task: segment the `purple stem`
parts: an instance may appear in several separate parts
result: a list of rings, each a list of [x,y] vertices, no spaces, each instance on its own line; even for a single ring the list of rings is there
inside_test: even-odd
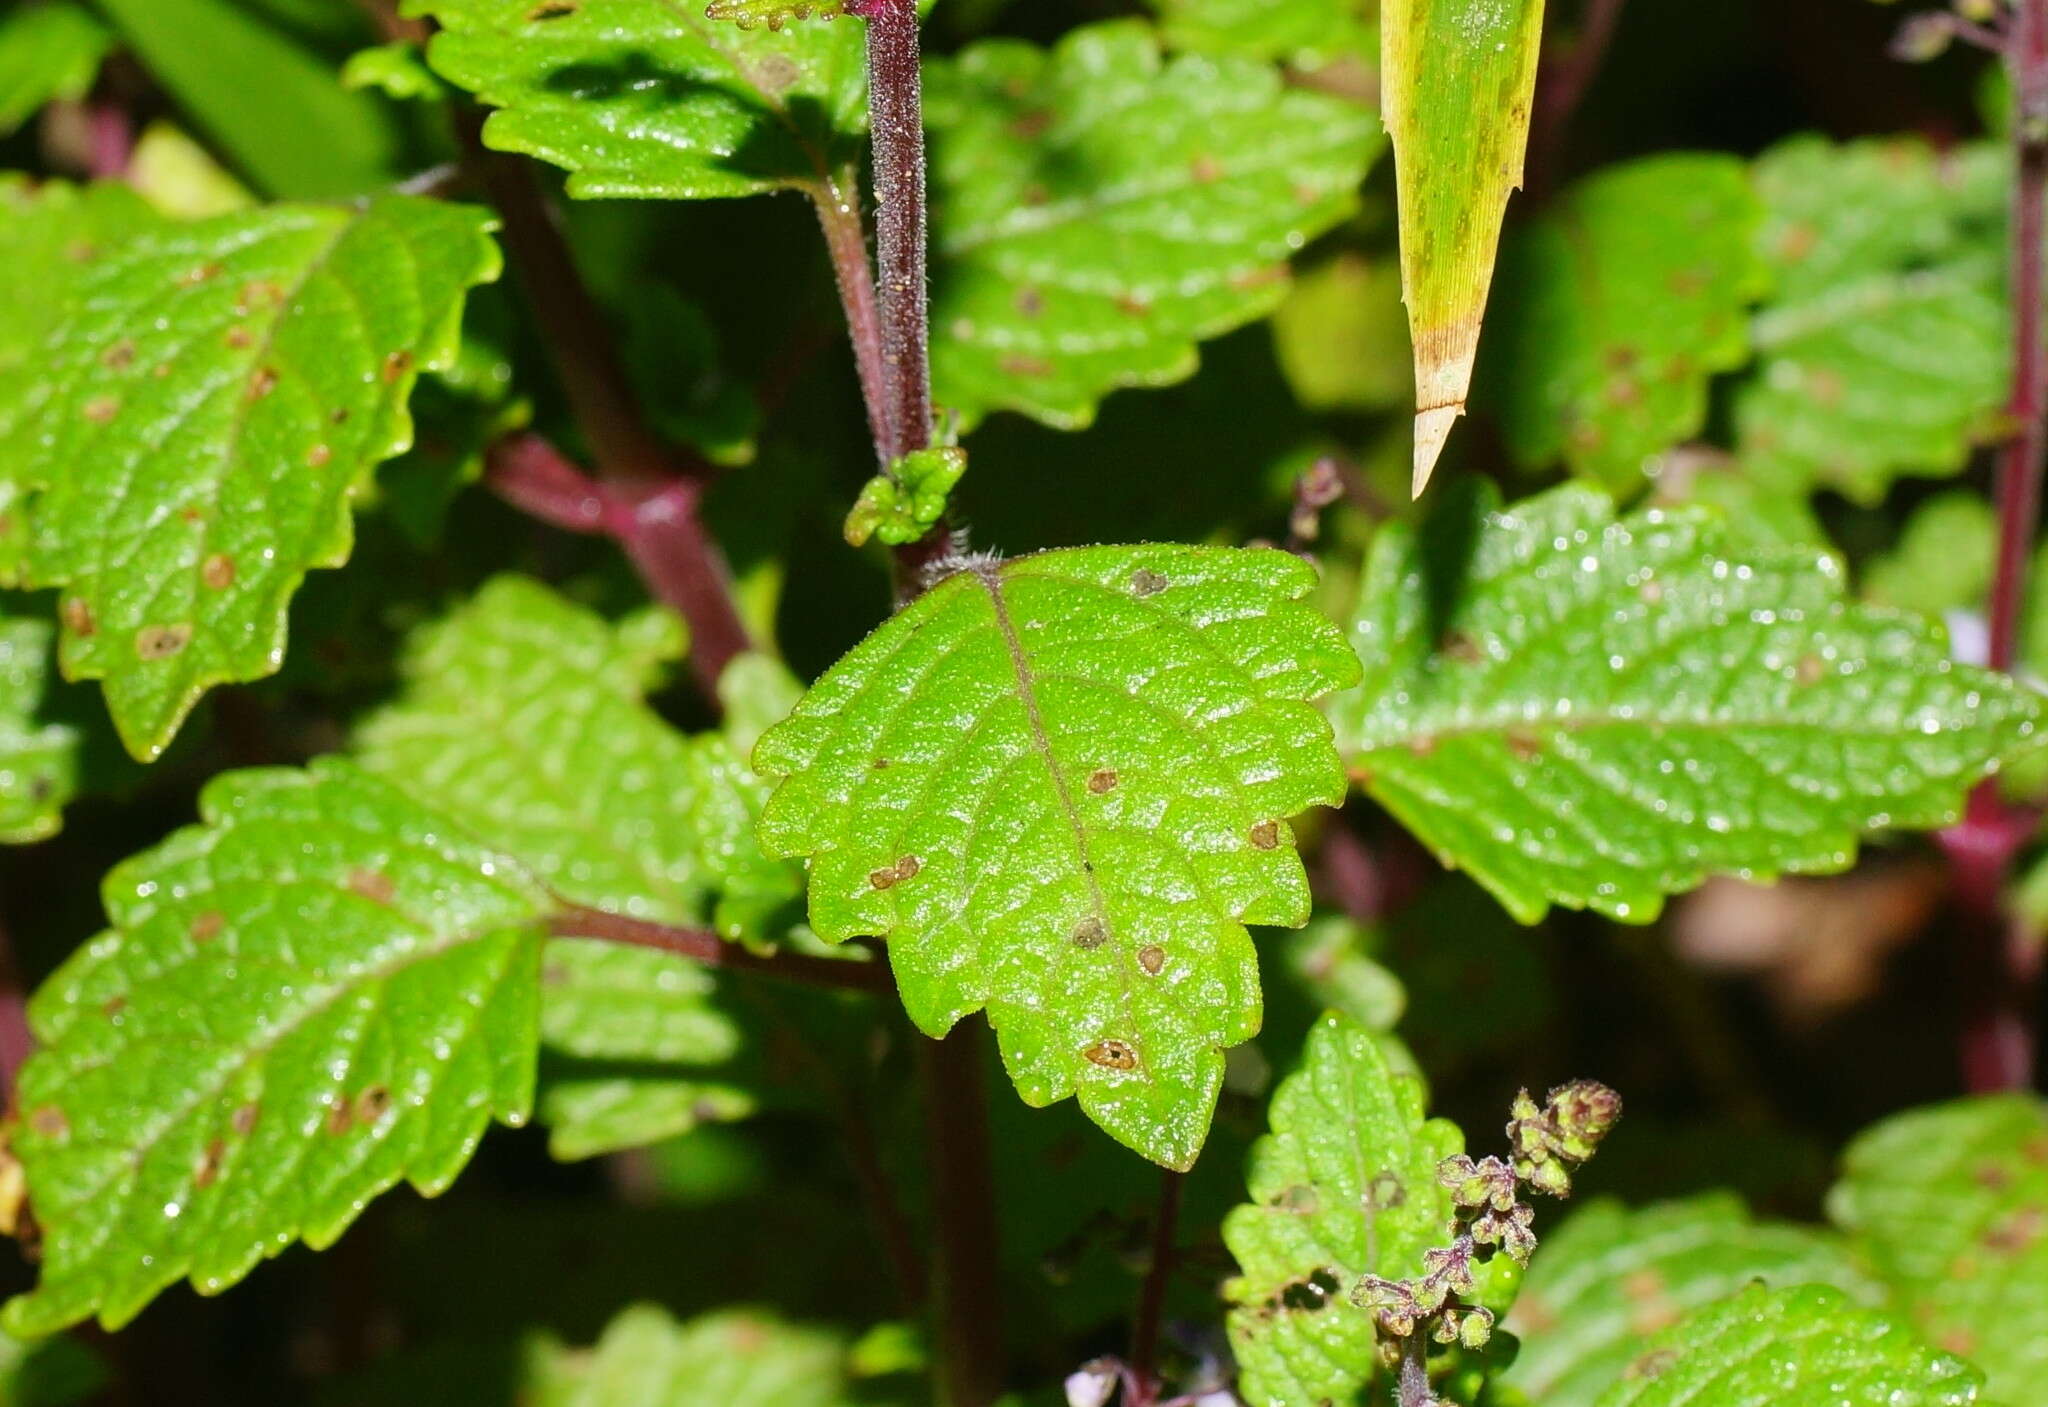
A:
[[[819,184],[813,191],[813,201],[829,252],[853,350],[877,460],[885,468],[901,455],[901,438],[897,430],[879,306],[869,260],[867,234],[852,181],[839,179]]]
[[[894,449],[892,459],[930,446],[932,414],[928,353],[926,159],[922,119],[919,28],[915,0],[857,0],[848,10],[867,19],[870,121],[876,213],[883,361],[887,370]]]
[[[886,994],[894,991],[893,979],[882,962],[831,959],[786,952],[763,955],[724,940],[708,930],[663,925],[600,910],[572,907],[552,917],[548,929],[555,937],[581,937],[650,948],[676,954],[711,967],[750,972],[811,986]]]
[[[1185,1173],[1162,1169],[1149,1264],[1136,1311],[1128,1362],[1131,1387],[1127,1394],[1129,1407],[1155,1407],[1163,1386],[1157,1367],[1157,1354],[1166,1293],[1177,1258],[1176,1240]]]

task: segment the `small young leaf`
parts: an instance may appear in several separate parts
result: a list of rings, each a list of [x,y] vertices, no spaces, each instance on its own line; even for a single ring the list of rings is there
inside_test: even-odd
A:
[[[203,822],[113,870],[104,888],[112,929],[77,953],[35,996],[29,1014],[42,1048],[22,1069],[15,1143],[44,1240],[41,1284],[4,1310],[9,1333],[44,1334],[96,1313],[110,1329],[129,1321],[158,1291],[186,1276],[204,1293],[221,1290],[300,1238],[319,1248],[335,1241],[371,1197],[404,1179],[431,1196],[453,1181],[491,1120],[521,1124],[532,1102],[544,892],[502,859],[461,839],[452,824],[351,765],[329,759],[303,771],[248,771],[217,778],[202,795]]]
[[[1490,488],[1452,499],[1419,535],[1399,526],[1382,532],[1363,585],[1353,644],[1370,665],[1364,686],[1332,705],[1340,741],[1361,784],[1449,863],[1466,869],[1523,922],[1534,922],[1552,902],[1646,923],[1672,894],[1721,871],[1757,878],[1846,867],[1864,829],[1945,825],[1971,785],[2035,743],[2041,704],[2006,677],[1950,662],[1943,632],[1924,621],[1845,601],[1839,562],[1817,550],[1742,546],[1714,513],[1653,510],[1618,520],[1603,494],[1568,486],[1497,512]]]
[[[1962,468],[1974,443],[1992,431],[2005,388],[2008,318],[2000,285],[2003,203],[2002,154],[1986,144],[1940,159],[1916,141],[1870,141],[1838,147],[1818,138],[1799,138],[1761,158],[1754,177],[1768,213],[1759,238],[1777,285],[1752,328],[1760,366],[1738,393],[1735,410],[1742,460],[1757,472],[1793,486],[1828,485],[1862,502],[1877,502],[1900,473],[1953,474]]]
[[[1240,1371],[1240,1392],[1253,1407],[1292,1407],[1297,1403],[1352,1402],[1377,1373],[1374,1317],[1350,1301],[1361,1275],[1398,1279],[1421,1275],[1423,1251],[1445,1244],[1453,1210],[1451,1195],[1437,1179],[1438,1162],[1464,1151],[1463,1135],[1452,1122],[1423,1117],[1423,1091],[1417,1080],[1391,1073],[1375,1035],[1334,1014],[1325,1014],[1310,1032],[1300,1068],[1278,1086],[1271,1107],[1272,1132],[1253,1146],[1247,1166],[1248,1202],[1229,1212],[1222,1233],[1243,1274],[1226,1284],[1230,1338]],[[1477,1301],[1500,1311],[1513,1296],[1512,1261],[1496,1257]]]
[[[1868,1304],[1881,1301],[1881,1291],[1858,1266],[1842,1239],[1828,1232],[1784,1223],[1754,1222],[1736,1195],[1718,1192],[1632,1211],[1611,1200],[1597,1201],[1576,1212],[1544,1240],[1506,1326],[1520,1336],[1521,1348],[1502,1382],[1548,1407],[1588,1407],[1641,1355],[1643,1338],[1759,1279],[1774,1288],[1814,1283],[1836,1286]]]
[[[2041,1403],[2048,1380],[2048,1109],[2032,1095],[2005,1095],[1955,1101],[1894,1116],[1861,1134],[1847,1151],[1843,1177],[1828,1197],[1831,1217],[1855,1237],[1892,1291],[1894,1307],[1939,1347],[1967,1356],[1985,1371],[1991,1396],[2019,1407]]]
[[[112,35],[89,11],[63,0],[22,6],[0,23],[0,136],[10,136],[46,104],[54,100],[77,100],[87,94],[112,43]]]
[[[1201,1149],[1223,1073],[1223,1052],[1259,1029],[1257,961],[1244,923],[1298,926],[1308,917],[1308,891],[1286,818],[1341,798],[1342,776],[1322,718],[1305,702],[1356,677],[1356,666],[1335,630],[1305,601],[1315,570],[1280,551],[1144,545],[1076,549],[968,567],[930,590],[843,658],[754,750],[758,770],[783,778],[758,826],[770,854],[810,856],[809,911],[822,938],[883,935],[911,1019],[933,1036],[985,1006],[1020,1094],[1036,1106],[1077,1094],[1085,1111],[1114,1136],[1159,1163],[1185,1169]]]
[[[650,1407],[658,1402],[723,1407],[849,1407],[854,1399],[846,1380],[846,1345],[831,1332],[788,1324],[756,1311],[731,1309],[680,1324],[661,1308],[638,1304],[614,1318],[593,1351],[574,1351],[549,1343],[535,1353],[521,1400],[535,1407]]]
[[[1416,371],[1416,421],[1412,487],[1418,496],[1427,483],[1456,418],[1464,412],[1507,199],[1521,183],[1543,22],[1544,0],[1382,0],[1382,101],[1396,159],[1401,252]]]
[[[1598,1407],[1966,1407],[1976,1401],[1982,1375],[1959,1359],[1930,1349],[1904,1323],[1858,1306],[1842,1292],[1820,1285],[1778,1290],[1756,1285],[1693,1312],[1677,1324],[1636,1345],[1637,1353],[1598,1401]]]
[[[934,133],[933,371],[935,396],[969,426],[994,409],[1015,409],[1063,429],[1089,425],[1102,398],[1118,387],[1167,384],[1191,375],[1198,343],[1268,314],[1286,296],[1288,256],[1343,217],[1379,144],[1369,112],[1334,98],[1283,87],[1278,71],[1250,60],[1188,54],[1166,61],[1146,26],[1120,21],[1076,29],[1048,52],[1011,39],[978,43],[954,60],[928,64],[926,112]]]
[[[394,196],[351,209],[284,205],[192,224],[163,224],[98,253],[79,278],[72,312],[22,370],[15,411],[0,402],[1,473],[32,497],[28,576],[35,585],[64,586],[62,662],[68,677],[101,678],[121,737],[139,758],[155,757],[208,686],[274,673],[283,653],[287,603],[309,568],[340,564],[352,545],[350,502],[376,463],[407,448],[412,434],[406,399],[421,369],[445,366],[454,358],[465,291],[497,275],[498,257],[480,210]]]
[[[470,603],[414,636],[401,666],[407,687],[401,698],[357,726],[353,752],[363,765],[463,823],[471,834],[520,860],[563,900],[675,925],[714,922],[723,937],[761,939],[760,918],[796,896],[800,882],[792,867],[765,859],[750,832],[766,793],[726,737],[682,735],[646,705],[643,695],[680,649],[672,621],[652,640],[611,624],[526,577],[502,576],[487,584]]]
[[[744,32],[706,16],[699,0],[406,0],[406,13],[432,16],[442,28],[429,47],[429,62],[444,77],[499,110],[485,124],[484,139],[493,148],[532,155],[570,170],[569,193],[584,197],[712,198],[814,186],[860,158],[866,124],[864,43],[861,25],[834,21]]]
[[[60,813],[76,786],[78,739],[74,728],[35,721],[47,684],[53,629],[46,621],[0,617],[0,843],[21,843],[43,838],[58,830]]]
[[[965,451],[949,446],[916,451],[891,465],[889,473],[870,479],[844,523],[843,535],[850,546],[861,547],[873,536],[892,547],[916,542],[944,518],[950,493],[966,469],[967,459]]]
[[[1529,467],[1546,467],[1561,455],[1574,471],[1626,494],[1641,490],[1656,455],[1699,432],[1706,420],[1708,378],[1747,360],[1747,307],[1764,289],[1768,273],[1754,250],[1761,209],[1742,163],[1733,156],[1677,153],[1610,167],[1575,187],[1507,249],[1502,261],[1503,306],[1495,316],[1494,366],[1503,384],[1502,428],[1516,457]]]

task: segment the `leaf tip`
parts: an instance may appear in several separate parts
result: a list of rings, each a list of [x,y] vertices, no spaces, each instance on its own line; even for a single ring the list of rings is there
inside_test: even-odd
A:
[[[1455,421],[1464,413],[1465,405],[1461,400],[1455,403],[1419,410],[1415,418],[1413,470],[1411,498],[1419,499],[1429,483]]]

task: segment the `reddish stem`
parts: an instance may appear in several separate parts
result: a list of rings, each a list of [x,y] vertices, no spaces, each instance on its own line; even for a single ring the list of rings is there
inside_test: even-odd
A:
[[[848,9],[868,19],[867,46],[870,87],[869,104],[876,214],[883,357],[888,377],[894,458],[930,446],[932,413],[928,355],[926,157],[921,108],[920,42],[915,0],[859,0]]]
[[[15,1106],[15,1087],[22,1066],[34,1052],[36,1043],[28,1022],[26,1011],[28,993],[14,956],[11,938],[4,926],[0,926],[0,1113],[18,1117],[20,1112]]]
[[[1127,1396],[1130,1407],[1155,1407],[1163,1387],[1157,1368],[1157,1354],[1166,1293],[1177,1257],[1176,1242],[1185,1173],[1162,1169],[1159,1198],[1154,1220],[1150,1260],[1134,1319],[1129,1359],[1131,1388]]]
[[[936,1232],[931,1283],[934,1313],[938,1396],[944,1407],[987,1407],[1000,1393],[1002,1376],[1002,1319],[997,1268],[998,1233],[992,1194],[994,1184],[987,1121],[984,1057],[986,1027],[971,1017],[940,1040],[916,1039],[918,1074],[924,1102],[932,1214]]]
[[[855,358],[872,438],[878,461],[885,467],[901,455],[901,438],[897,430],[880,314],[870,263],[866,230],[852,181],[837,179],[814,187],[813,200],[830,256]]]
[[[588,938],[667,951],[715,968],[752,972],[810,986],[881,993],[892,993],[895,986],[885,964],[877,961],[839,960],[785,952],[763,955],[724,940],[708,930],[665,925],[594,909],[571,907],[550,918],[549,930],[554,936]]]

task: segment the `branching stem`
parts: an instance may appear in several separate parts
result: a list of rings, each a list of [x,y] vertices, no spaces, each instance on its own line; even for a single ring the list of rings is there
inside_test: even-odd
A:
[[[831,959],[786,952],[764,955],[724,940],[709,930],[666,925],[594,909],[570,906],[549,919],[549,932],[556,937],[588,938],[670,952],[711,967],[750,972],[811,986],[891,994],[895,987],[885,965],[879,962]]]

